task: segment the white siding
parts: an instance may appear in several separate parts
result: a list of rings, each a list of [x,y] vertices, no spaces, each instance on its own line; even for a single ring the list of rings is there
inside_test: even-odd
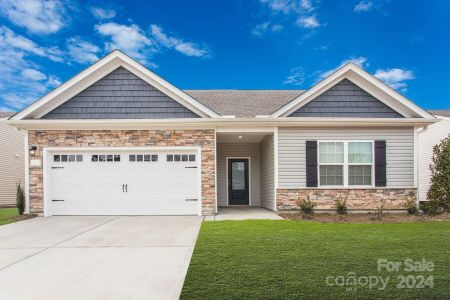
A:
[[[318,128],[279,128],[278,139],[279,143],[278,150],[278,156],[279,188],[301,188],[306,187],[306,159],[305,144],[306,140],[386,140],[387,148],[386,152],[387,158],[387,187],[414,187],[414,128],[332,128],[328,129]]]
[[[13,127],[6,125],[3,121],[6,119],[0,119],[0,206],[14,206],[16,199],[16,188],[19,181],[25,190],[24,179],[24,135]]]
[[[275,210],[274,195],[274,136],[266,136],[261,143],[261,206],[268,209]]]
[[[450,136],[450,118],[445,118],[443,116],[441,121],[435,124],[429,125],[427,129],[419,131],[418,138],[418,150],[419,154],[418,161],[418,175],[419,201],[427,201],[427,192],[429,188],[430,184],[431,174],[429,167],[432,161],[433,151],[433,146],[439,143],[443,139]]]
[[[242,144],[234,144],[222,143],[217,145],[217,182],[218,206],[227,206],[227,190],[226,157],[237,157],[239,158],[250,157],[250,173],[249,171],[250,179],[250,204],[253,206],[260,206],[260,143]]]

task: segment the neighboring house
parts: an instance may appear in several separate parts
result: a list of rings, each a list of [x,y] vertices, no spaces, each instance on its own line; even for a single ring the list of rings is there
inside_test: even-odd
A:
[[[8,112],[0,112],[0,207],[8,207],[15,206],[16,202],[16,192],[18,183],[24,186],[25,165],[24,156],[24,134],[19,131],[15,128],[6,124],[5,121],[15,113]]]
[[[430,166],[432,162],[433,152],[433,147],[438,144],[445,138],[450,136],[450,110],[428,110],[438,118],[442,120],[436,124],[432,124],[424,128],[419,130],[418,136],[419,148],[419,155],[418,159],[419,165],[419,201],[427,201],[427,193],[430,186],[431,173]]]
[[[28,211],[48,215],[209,215],[228,205],[259,206],[272,210],[296,209],[299,200],[308,197],[316,203],[318,209],[334,209],[334,200],[345,197],[349,209],[360,210],[374,209],[384,202],[385,209],[404,209],[407,199],[416,199],[417,185],[417,129],[439,121],[434,116],[416,105],[353,63],[348,63],[306,91],[202,90],[182,91],[121,52],[116,50],[12,117],[8,122],[12,125],[27,131],[29,155],[27,178]]]

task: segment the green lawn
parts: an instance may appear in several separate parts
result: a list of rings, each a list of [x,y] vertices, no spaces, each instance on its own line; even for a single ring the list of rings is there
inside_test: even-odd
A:
[[[10,223],[12,218],[18,216],[18,213],[17,208],[0,208],[0,225],[2,225]]]
[[[428,299],[450,299],[450,222],[397,223],[393,224],[326,224],[309,222],[256,220],[254,221],[234,221],[204,222],[201,229],[183,288],[181,298],[186,299],[350,299],[357,298],[372,299],[376,298],[405,299],[419,298]],[[430,272],[405,272],[403,263],[398,272],[377,271],[377,258],[403,262],[408,258],[419,260],[423,258],[434,262],[434,270]],[[416,286],[422,279],[416,275],[433,276],[434,288],[396,288],[401,276],[415,275],[409,279],[409,286]],[[326,282],[328,275],[330,284],[338,277],[338,283],[352,275],[360,280],[361,285],[351,285],[352,281],[346,286],[328,286]],[[389,275],[385,290],[377,290],[383,286],[381,282],[371,288],[365,284],[366,277],[374,283],[377,276],[382,276],[384,282]]]

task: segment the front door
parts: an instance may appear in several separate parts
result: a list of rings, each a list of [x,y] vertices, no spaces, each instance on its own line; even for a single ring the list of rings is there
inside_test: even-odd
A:
[[[229,205],[249,205],[249,171],[248,169],[249,163],[248,159],[228,159],[228,201]]]

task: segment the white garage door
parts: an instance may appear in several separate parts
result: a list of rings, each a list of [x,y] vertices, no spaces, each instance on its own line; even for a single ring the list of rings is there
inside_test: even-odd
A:
[[[199,211],[199,178],[198,159],[196,151],[145,151],[117,152],[112,150],[99,152],[52,152],[49,156],[48,181],[50,214],[55,215],[197,215]]]

